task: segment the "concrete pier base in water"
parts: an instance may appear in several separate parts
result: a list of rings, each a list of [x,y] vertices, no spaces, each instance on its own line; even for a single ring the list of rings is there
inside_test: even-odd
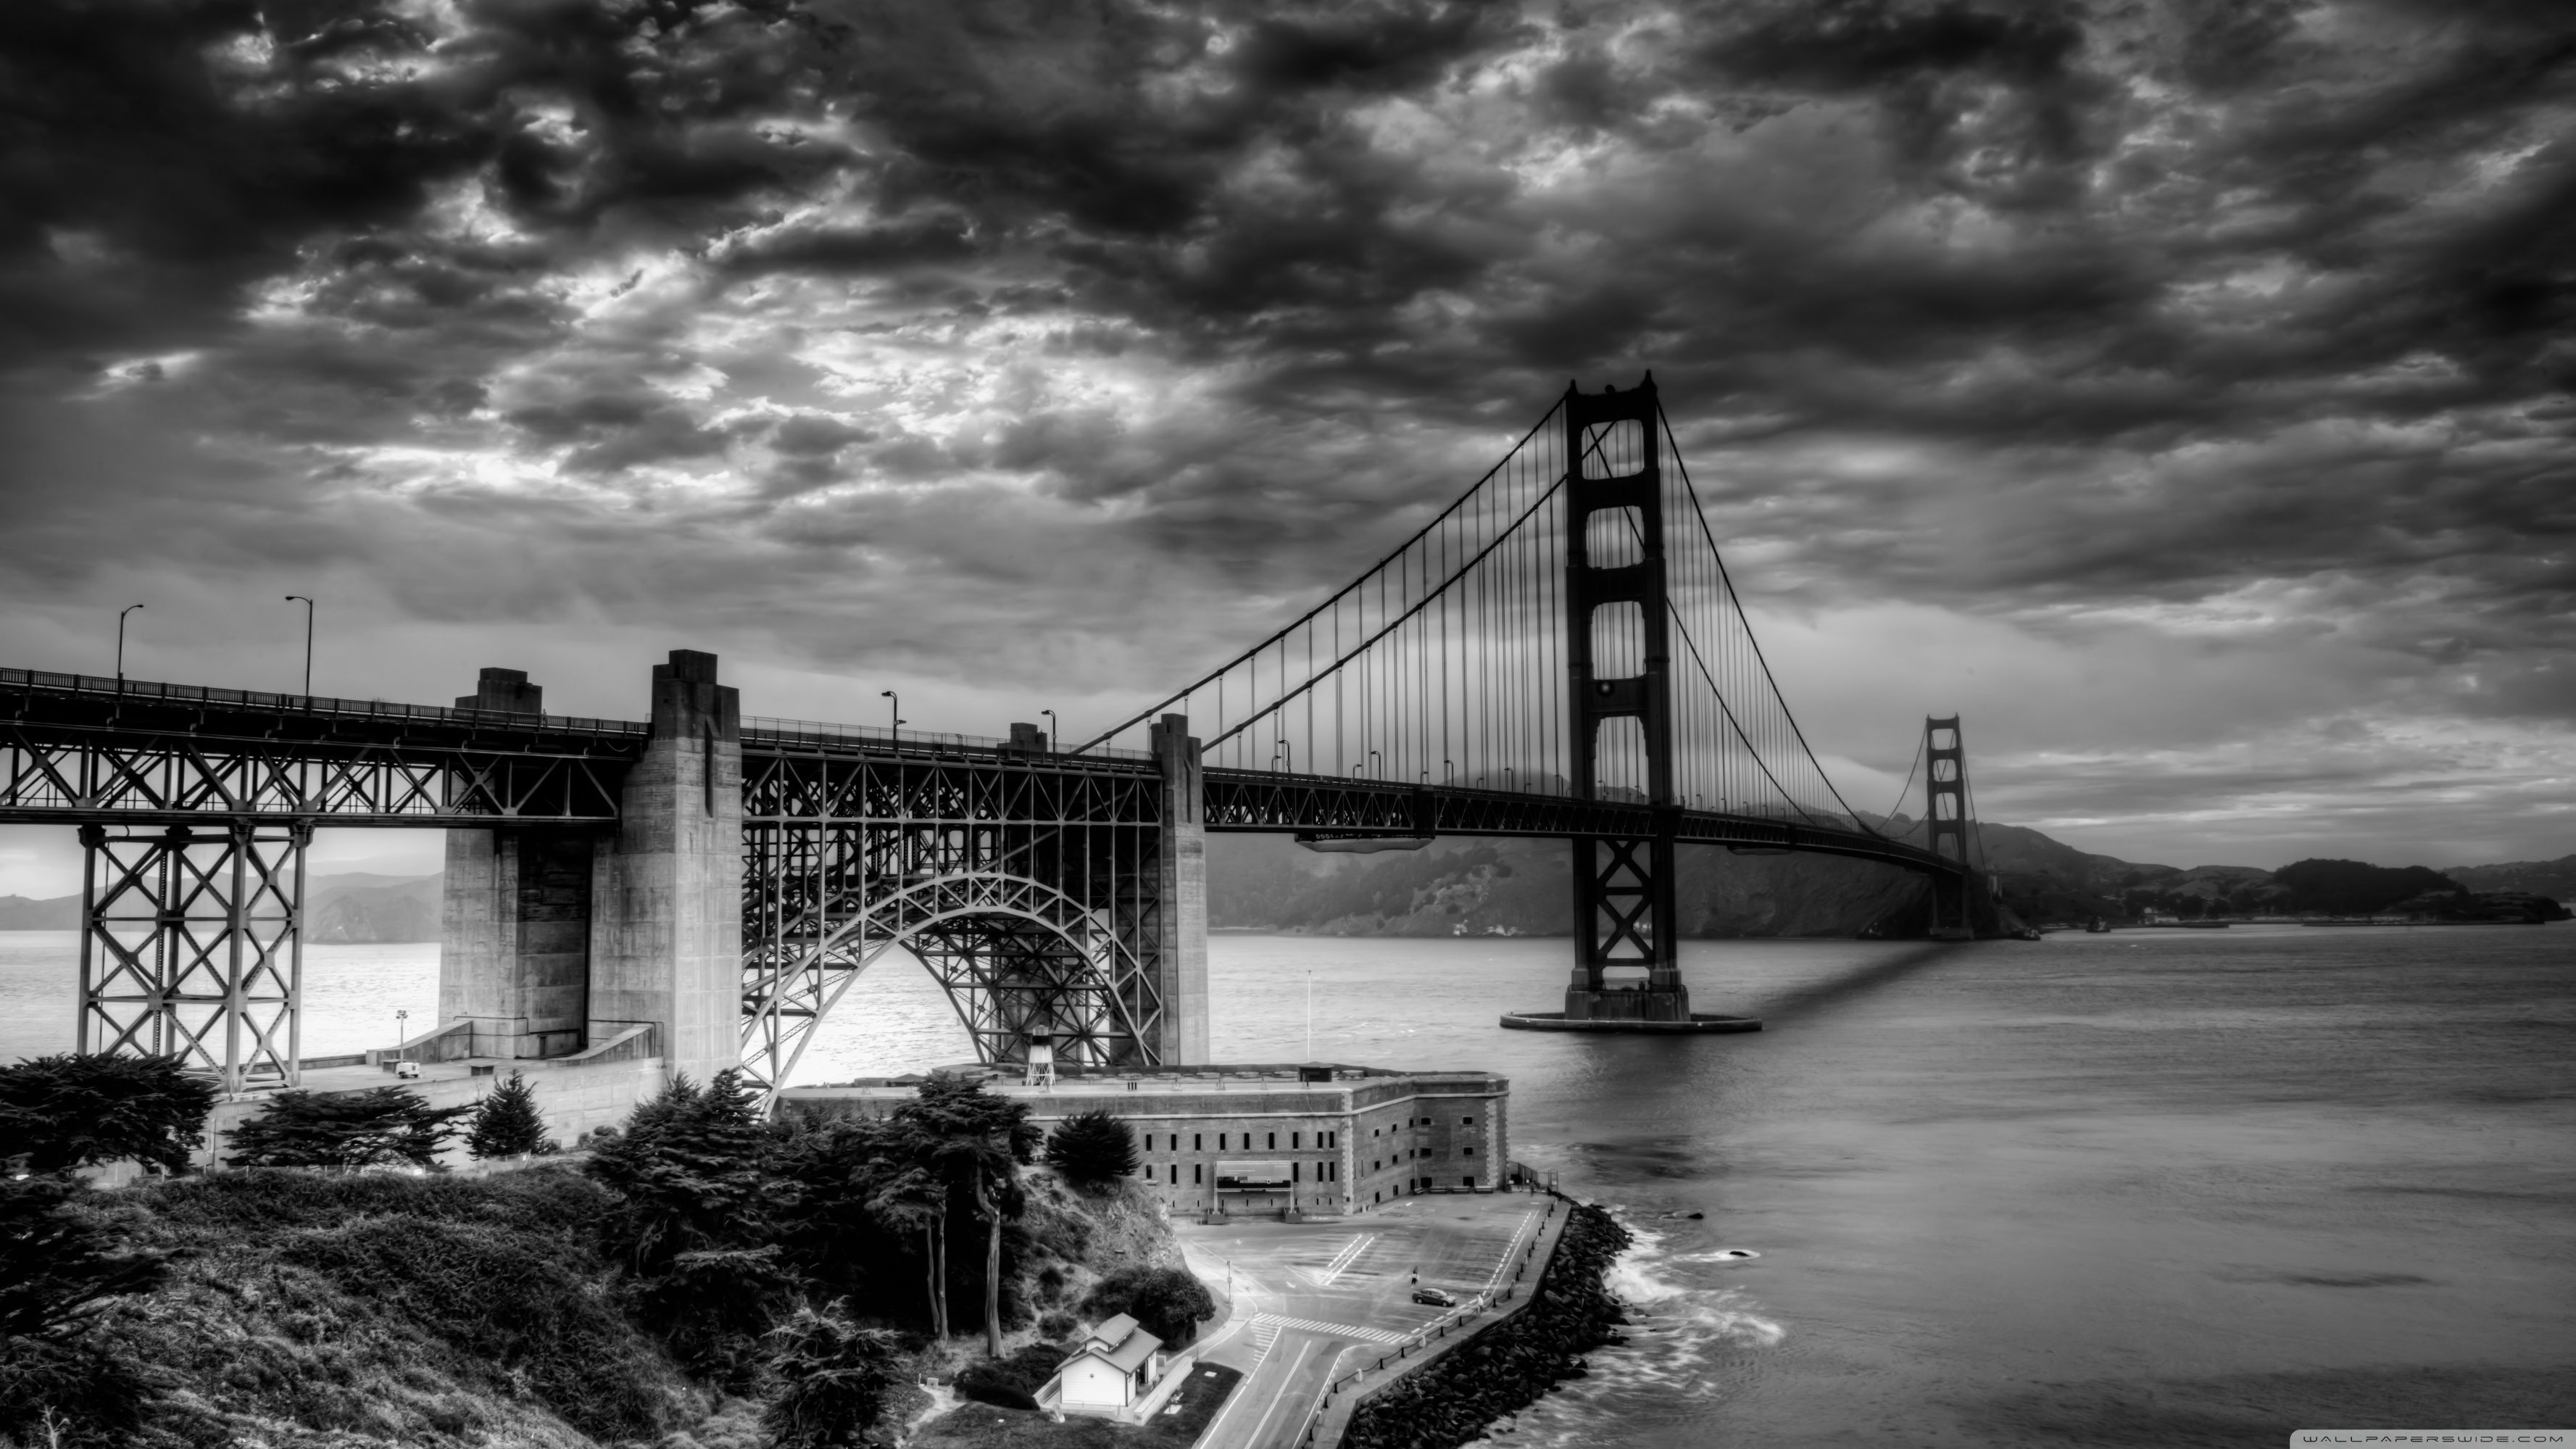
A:
[[[1759,1019],[1694,1013],[1686,1019],[1651,1020],[1631,1017],[1572,1017],[1563,1013],[1533,1012],[1504,1014],[1499,1023],[1505,1029],[1571,1032],[1606,1032],[1640,1034],[1709,1034],[1760,1031],[1763,1025]]]

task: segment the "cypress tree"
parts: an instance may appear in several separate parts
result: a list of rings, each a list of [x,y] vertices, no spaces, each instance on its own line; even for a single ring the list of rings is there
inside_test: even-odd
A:
[[[1133,1135],[1121,1119],[1103,1108],[1078,1113],[1064,1121],[1047,1141],[1045,1153],[1047,1162],[1069,1181],[1082,1186],[1094,1186],[1134,1174],[1139,1158]]]
[[[362,1166],[396,1163],[435,1166],[438,1152],[458,1129],[454,1120],[474,1110],[471,1106],[432,1109],[420,1095],[402,1087],[389,1086],[356,1092],[326,1094],[294,1090],[277,1093],[262,1112],[233,1131],[227,1164],[233,1166]]]
[[[184,1172],[216,1095],[214,1086],[172,1059],[93,1054],[64,1054],[24,1060],[0,1070],[0,1141],[27,1155],[30,1172],[47,1173],[132,1158],[169,1174]]]
[[[467,1139],[469,1153],[476,1160],[532,1154],[545,1155],[559,1151],[558,1145],[546,1135],[544,1121],[535,1104],[533,1086],[516,1070],[477,1104]]]

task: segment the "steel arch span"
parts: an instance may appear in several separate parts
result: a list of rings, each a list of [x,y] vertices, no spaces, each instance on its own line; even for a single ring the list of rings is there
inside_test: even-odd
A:
[[[781,940],[746,961],[742,1042],[745,1072],[773,1093],[794,1070],[816,1029],[854,982],[890,948],[903,945],[930,970],[970,1034],[979,1062],[1021,1061],[1033,1040],[1051,1040],[1058,1060],[1088,1065],[1159,1065],[1156,1031],[1162,1011],[1153,979],[1100,913],[1044,882],[1007,872],[973,870],[917,881],[875,899],[803,951]]]

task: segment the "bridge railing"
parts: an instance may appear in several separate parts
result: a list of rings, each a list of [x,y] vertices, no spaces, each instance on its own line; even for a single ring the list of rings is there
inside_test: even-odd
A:
[[[591,735],[644,737],[651,729],[646,722],[420,705],[376,700],[354,700],[40,671],[0,668],[0,690],[44,691],[100,698],[223,705],[301,715],[373,719],[413,719],[466,725],[487,724]]]
[[[742,736],[747,743],[809,744],[878,749],[908,748],[935,752],[993,754],[1011,750],[1011,741],[1002,738],[950,733],[768,717],[745,717],[742,722]],[[1108,758],[1150,762],[1154,758],[1149,751],[1096,747],[1075,758],[1086,761]]]

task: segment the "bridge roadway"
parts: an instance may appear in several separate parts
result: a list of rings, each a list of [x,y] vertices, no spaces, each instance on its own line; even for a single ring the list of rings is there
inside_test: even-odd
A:
[[[298,821],[347,827],[500,829],[615,822],[622,778],[650,741],[651,725],[633,721],[309,697],[0,668],[0,824],[212,825],[219,821]],[[1838,855],[1956,876],[1959,865],[1926,849],[1839,823],[1556,794],[1271,771],[1203,770],[1203,828],[1350,838],[1466,836],[1644,839]],[[745,717],[740,732],[747,820],[1009,819],[1012,776],[1155,777],[1156,760],[1144,751],[1049,752],[1003,739]],[[779,771],[838,762],[929,769],[944,780],[931,803],[910,788],[881,816],[844,794],[804,806],[759,792]]]

